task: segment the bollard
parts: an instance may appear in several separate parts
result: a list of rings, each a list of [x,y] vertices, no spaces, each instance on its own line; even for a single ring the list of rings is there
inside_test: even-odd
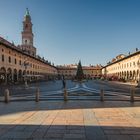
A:
[[[131,89],[130,102],[134,102],[134,97],[135,91],[135,87],[132,87]]]
[[[64,101],[65,101],[69,100],[67,98],[67,91],[65,87],[64,90]]]
[[[104,91],[105,90],[101,89],[100,94],[100,101],[104,101]]]
[[[39,88],[37,88],[36,92],[36,96],[35,101],[38,102],[39,102]]]
[[[5,99],[5,103],[8,103],[10,99],[9,96],[9,90],[7,89],[5,89],[5,94],[4,92]]]

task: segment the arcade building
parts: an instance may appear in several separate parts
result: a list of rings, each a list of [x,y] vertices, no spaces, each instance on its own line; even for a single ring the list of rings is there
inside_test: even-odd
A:
[[[84,75],[84,78],[89,79],[96,79],[101,77],[102,73],[102,67],[101,65],[97,65],[95,66],[82,66],[83,71]],[[60,76],[64,75],[62,76],[65,76],[66,79],[71,79],[75,78],[77,70],[77,64],[73,64],[69,65],[63,65],[63,66],[61,65],[57,66],[58,70],[58,75]]]
[[[56,76],[57,74],[57,68],[49,63],[48,61],[43,58],[39,57],[36,53],[36,49],[33,43],[35,42],[33,40],[34,36],[32,31],[32,27],[33,25],[31,21],[31,17],[28,9],[26,9],[26,13],[24,17],[23,23],[22,40],[22,44],[17,46],[1,37],[0,38],[0,84],[17,83],[22,82],[26,79],[32,81],[42,78],[48,79]]]
[[[117,80],[125,82],[130,82],[139,83],[140,79],[140,52],[136,47],[136,50],[134,52],[130,53],[127,55],[121,54],[112,59],[112,61],[110,61],[107,65],[102,68],[102,76],[103,74],[105,78],[112,80]]]

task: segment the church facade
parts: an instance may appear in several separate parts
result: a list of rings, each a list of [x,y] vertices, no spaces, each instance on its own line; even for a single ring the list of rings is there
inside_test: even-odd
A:
[[[36,49],[34,46],[33,41],[34,43],[33,38],[34,36],[32,30],[32,26],[31,17],[29,12],[27,8],[23,23],[22,40],[22,44],[18,46],[16,46],[12,43],[8,41],[1,37],[0,38],[0,83],[7,83],[5,84],[16,82],[22,82],[25,80],[25,76],[28,80],[36,80],[42,78],[49,78],[53,77],[57,75],[57,68],[49,63],[47,60],[36,55]]]

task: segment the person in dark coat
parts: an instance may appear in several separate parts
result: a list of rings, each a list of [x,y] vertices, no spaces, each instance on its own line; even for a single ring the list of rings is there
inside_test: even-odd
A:
[[[63,74],[62,80],[63,88],[67,87],[66,86],[66,84],[65,79]]]

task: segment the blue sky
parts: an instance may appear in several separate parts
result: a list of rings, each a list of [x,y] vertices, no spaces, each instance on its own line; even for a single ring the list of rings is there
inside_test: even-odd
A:
[[[26,8],[27,7],[29,8],[32,19],[33,24],[34,40],[34,45],[37,49],[38,54],[44,57],[50,61],[54,62],[55,65],[64,64],[68,64],[77,63],[80,59],[83,65],[94,64],[92,65],[100,64],[104,65],[114,57],[121,53],[128,54],[129,50],[131,52],[135,51],[135,48],[140,48],[140,0],[0,0],[0,36],[1,36],[10,41],[14,41],[16,45],[21,43],[21,39],[22,23]]]

